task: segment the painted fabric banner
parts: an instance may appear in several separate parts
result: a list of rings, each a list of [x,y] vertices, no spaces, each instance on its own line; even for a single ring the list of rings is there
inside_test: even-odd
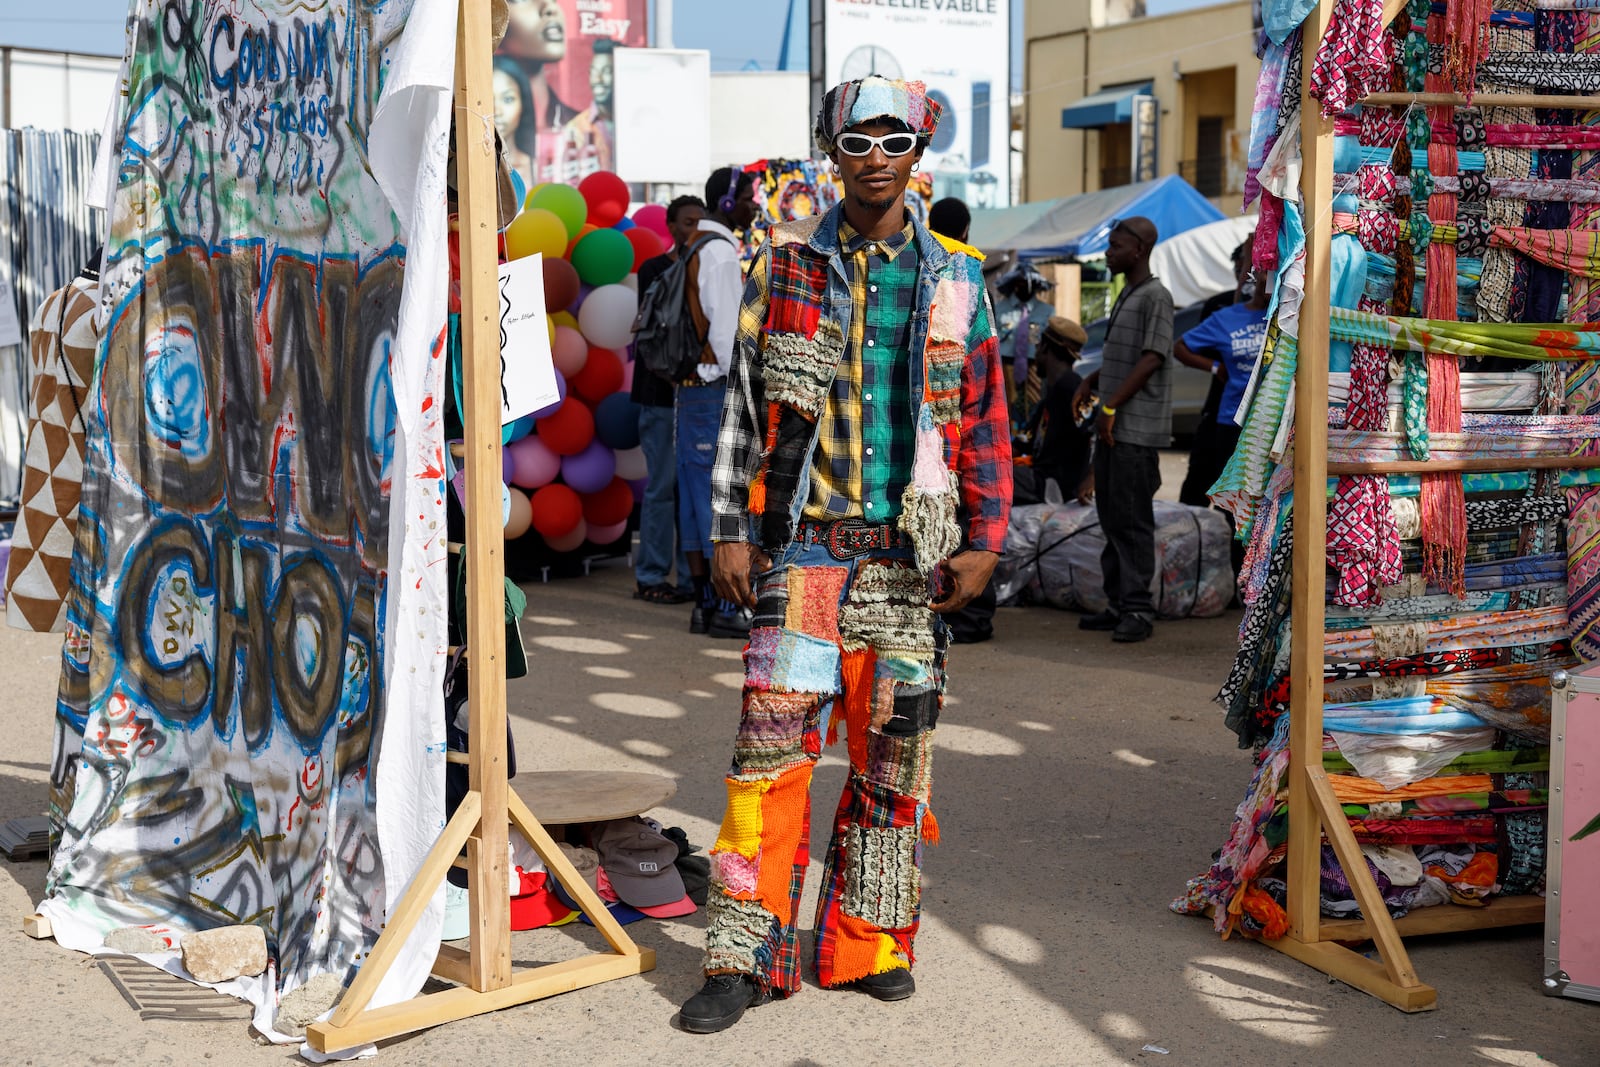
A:
[[[180,933],[239,922],[264,928],[273,962],[265,975],[223,987],[256,1003],[256,1027],[270,1034],[279,996],[323,971],[349,979],[443,824],[444,509],[439,407],[447,265],[445,168],[456,0],[131,0],[129,75],[110,147],[114,185],[102,295],[108,324],[85,414],[87,459],[64,647],[52,778],[61,835],[42,908],[62,945],[93,952],[115,927],[150,924]],[[438,942],[438,901],[378,994],[387,1003],[420,989]]]

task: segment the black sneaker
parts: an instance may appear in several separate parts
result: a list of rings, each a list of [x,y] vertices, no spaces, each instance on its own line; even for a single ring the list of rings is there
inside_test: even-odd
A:
[[[680,1025],[684,1031],[699,1034],[717,1033],[728,1028],[738,1021],[747,1008],[757,1005],[763,1001],[752,978],[742,974],[719,974],[708,978],[702,988],[681,1007],[679,1014]]]
[[[1144,641],[1151,637],[1153,632],[1153,625],[1150,621],[1139,615],[1129,614],[1121,619],[1114,628],[1112,635],[1112,640],[1120,643],[1135,643]]]
[[[703,605],[698,603],[692,607],[690,619],[689,630],[692,634],[707,634],[710,611]]]
[[[1099,612],[1081,617],[1078,624],[1079,629],[1090,631],[1112,631],[1116,629],[1121,618],[1119,614],[1109,608]]]
[[[712,615],[708,627],[709,636],[716,638],[725,638],[747,640],[754,615],[749,608],[738,607],[731,610],[719,610]]]
[[[909,969],[901,967],[877,974],[870,975],[849,984],[850,987],[866,993],[879,1001],[888,1002],[904,1000],[912,996],[915,991],[915,982]]]

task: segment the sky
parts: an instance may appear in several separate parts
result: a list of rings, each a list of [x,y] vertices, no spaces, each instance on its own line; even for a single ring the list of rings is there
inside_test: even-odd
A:
[[[753,65],[762,69],[776,69],[787,16],[793,8],[794,68],[807,69],[807,0],[710,0],[674,0],[674,45],[680,48],[704,48],[712,53],[714,70],[738,70]],[[122,25],[128,6],[127,0],[74,0],[43,5],[37,0],[0,0],[0,45],[112,55],[122,52]],[[1024,0],[1015,0],[1013,7],[1012,73],[1013,91],[1020,91],[1022,82],[1021,55],[1021,11]],[[1147,0],[1149,14],[1159,14],[1196,6],[1216,0]],[[1080,2],[1084,0],[1032,0],[1045,3]],[[730,9],[739,11],[738,19],[728,18]]]

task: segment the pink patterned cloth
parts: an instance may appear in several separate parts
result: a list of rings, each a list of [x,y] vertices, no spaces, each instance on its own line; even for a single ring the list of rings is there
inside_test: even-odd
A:
[[[1381,603],[1381,587],[1399,583],[1402,572],[1399,532],[1392,512],[1387,477],[1379,475],[1342,476],[1328,511],[1327,559],[1339,574],[1333,598],[1339,606],[1368,607]],[[1352,430],[1385,430],[1388,416],[1388,349],[1369,344],[1358,344],[1352,348],[1349,398],[1345,411],[1346,425]],[[1358,310],[1383,314],[1383,304],[1363,295]]]
[[[1390,75],[1389,38],[1383,26],[1383,0],[1339,0],[1313,62],[1310,74],[1310,94],[1320,101],[1324,116],[1333,117],[1353,106],[1369,93],[1386,86]]]

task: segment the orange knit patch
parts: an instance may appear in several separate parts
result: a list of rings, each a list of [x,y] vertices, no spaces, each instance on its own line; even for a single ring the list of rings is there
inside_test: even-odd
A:
[[[858,771],[865,769],[867,757],[867,729],[871,719],[876,656],[871,648],[843,652],[841,667],[843,683],[843,702],[849,755],[852,768]],[[830,744],[835,732],[830,726]]]
[[[785,927],[792,920],[791,875],[802,826],[806,823],[805,808],[809,794],[812,767],[810,763],[784,772],[761,798],[763,832],[756,897]]]
[[[901,947],[899,941],[890,933],[882,931],[863,920],[842,914],[839,919],[829,984],[835,986],[845,984],[873,974],[882,973],[908,965],[900,956]]]

